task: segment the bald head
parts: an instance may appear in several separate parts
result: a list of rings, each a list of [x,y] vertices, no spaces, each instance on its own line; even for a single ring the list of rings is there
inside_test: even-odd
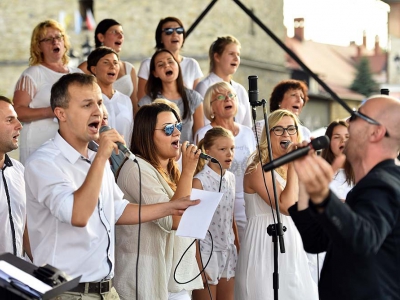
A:
[[[369,98],[363,106],[362,110],[369,116],[377,121],[385,127],[391,138],[384,140],[394,147],[396,147],[395,151],[399,151],[400,149],[400,101],[394,97],[383,95],[376,95]]]

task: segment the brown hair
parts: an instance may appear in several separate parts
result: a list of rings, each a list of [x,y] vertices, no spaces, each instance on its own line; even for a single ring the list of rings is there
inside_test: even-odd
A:
[[[172,112],[178,121],[180,122],[181,120],[177,112],[169,105],[162,103],[153,103],[150,105],[145,105],[140,108],[134,118],[135,125],[133,129],[131,141],[131,152],[146,160],[148,162],[159,172],[171,188],[171,189],[175,191],[180,177],[180,172],[174,158],[169,159],[167,170],[168,174],[166,174],[161,166],[157,153],[158,150],[154,142],[154,134],[158,116],[162,112]]]
[[[164,24],[170,22],[174,22],[178,23],[180,27],[184,28],[184,26],[180,19],[173,17],[170,16],[160,20],[157,26],[155,34],[156,45],[155,48],[157,50],[163,49],[164,48],[164,44],[162,42],[162,28]],[[184,30],[183,35],[183,39],[182,48],[186,37],[186,33],[185,29]]]
[[[0,95],[0,101],[3,101],[8,103],[12,105],[13,105],[13,101],[8,98],[4,96]]]
[[[113,49],[109,47],[104,46],[100,46],[92,51],[89,55],[87,59],[87,70],[91,73],[93,74],[92,70],[91,72],[91,67],[93,66],[97,66],[99,60],[103,57],[109,54],[114,54],[118,57],[117,58],[119,62],[119,56],[117,52]]]
[[[346,158],[344,166],[345,175],[346,177],[346,181],[349,185],[354,184],[355,180],[354,173],[350,163],[348,162],[347,158]],[[330,141],[332,138],[333,132],[335,127],[339,126],[343,126],[347,128],[348,128],[348,124],[344,121],[340,120],[337,120],[330,123],[326,130],[325,135],[329,137]],[[321,157],[325,159],[329,164],[332,164],[335,158],[335,156],[330,146],[324,149],[323,149],[321,153]]]
[[[304,95],[303,104],[303,106],[305,106],[309,99],[307,94],[308,90],[307,85],[302,81],[290,79],[291,80],[284,80],[278,83],[274,88],[271,94],[270,99],[270,112],[272,112],[280,108],[279,107],[279,106],[283,99],[285,93],[290,90],[296,90],[301,89]]]

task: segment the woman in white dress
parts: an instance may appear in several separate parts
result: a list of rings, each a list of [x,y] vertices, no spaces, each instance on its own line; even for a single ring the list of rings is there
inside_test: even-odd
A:
[[[205,117],[211,121],[211,123],[198,130],[195,136],[196,144],[200,141],[208,130],[216,126],[220,126],[232,132],[235,139],[235,155],[232,165],[229,170],[235,175],[236,179],[234,215],[238,230],[239,239],[239,243],[244,235],[246,223],[245,206],[243,195],[243,179],[247,165],[248,156],[256,149],[256,144],[253,132],[250,128],[237,122],[235,118],[239,110],[238,103],[238,99],[234,89],[230,84],[224,81],[220,81],[210,86],[206,93],[204,100],[204,111]]]
[[[180,53],[184,43],[186,35],[186,31],[180,19],[171,16],[160,20],[156,28],[155,37],[156,44],[155,49],[157,50],[166,49],[172,53],[179,64],[182,71],[183,81],[186,88],[191,89],[195,89],[203,74],[198,63],[195,59],[188,57],[183,57]],[[139,79],[138,84],[138,99],[140,100],[146,93],[146,84],[150,75],[150,58],[147,58],[141,62],[138,74]]]
[[[114,49],[103,46],[92,51],[88,57],[87,64],[88,70],[97,78],[97,82],[101,89],[102,93],[103,103],[106,107],[108,112],[108,121],[110,126],[118,131],[125,139],[128,149],[130,146],[130,138],[132,134],[133,124],[133,113],[131,99],[124,94],[114,89],[114,84],[118,76],[120,70],[119,57]]]
[[[124,39],[124,32],[121,24],[113,19],[104,19],[99,22],[95,30],[94,37],[95,43],[95,47],[106,46],[111,48],[119,54],[121,52]],[[135,69],[133,65],[126,61],[119,61],[119,70],[118,76],[114,84],[114,88],[118,91],[130,97],[134,113],[136,113],[138,109],[137,102],[138,102],[137,93],[137,77]],[[91,72],[87,70],[87,61],[83,61],[79,66],[80,69],[87,74],[91,74]]]
[[[233,88],[237,96],[238,104],[238,111],[235,117],[235,122],[251,128],[252,126],[252,122],[249,101],[248,94],[245,88],[240,84],[234,81],[232,77],[236,72],[240,64],[240,56],[241,46],[239,41],[235,37],[227,35],[229,36],[219,37],[211,44],[209,51],[209,58],[210,64],[209,75],[205,78],[197,85],[196,90],[204,97],[208,88],[215,83],[224,81],[230,84]],[[208,124],[213,120],[206,119],[204,124]]]
[[[268,147],[265,130],[263,130],[260,146],[261,160],[257,149],[250,158],[250,162],[244,178],[244,194],[246,206],[246,214],[248,221],[244,238],[241,242],[241,248],[236,269],[235,292],[235,299],[274,300],[273,281],[273,248],[272,237],[268,235],[267,230],[268,226],[274,223],[272,212],[275,205],[271,172],[264,173],[261,166],[269,161],[268,152]],[[283,226],[287,228],[284,237],[286,252],[278,254],[279,264],[279,300],[314,300],[318,299],[317,285],[313,280],[309,271],[307,259],[300,236],[288,212],[288,208],[293,205],[298,197],[298,179],[292,163],[281,166],[275,170],[276,188]],[[298,129],[298,119],[294,114],[286,110],[277,110],[270,115],[268,119],[270,125],[272,153],[275,159],[285,154],[291,150],[292,146],[286,149],[286,142],[295,143],[301,141],[301,135]],[[265,186],[267,186],[269,193],[270,199]]]
[[[59,127],[54,114],[50,106],[50,99],[51,89],[54,83],[64,75],[69,73],[80,72],[82,71],[68,66],[69,57],[67,56],[70,46],[69,39],[63,27],[57,22],[53,20],[45,20],[37,25],[32,32],[30,50],[29,67],[21,75],[16,84],[13,99],[15,109],[18,115],[18,119],[23,123],[20,139],[20,161],[23,165],[28,156],[46,141],[54,137]]]

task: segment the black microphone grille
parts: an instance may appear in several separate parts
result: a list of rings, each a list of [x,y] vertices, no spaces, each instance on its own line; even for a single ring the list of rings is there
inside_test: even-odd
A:
[[[316,138],[311,141],[312,148],[315,150],[320,150],[328,147],[330,142],[330,140],[328,136],[321,136],[317,138]]]
[[[258,90],[257,79],[258,81],[258,76],[256,75],[250,75],[249,77],[248,75],[249,85],[249,91],[256,91]]]
[[[106,126],[102,126],[100,129],[99,133],[102,133],[111,129],[111,127],[104,125]]]

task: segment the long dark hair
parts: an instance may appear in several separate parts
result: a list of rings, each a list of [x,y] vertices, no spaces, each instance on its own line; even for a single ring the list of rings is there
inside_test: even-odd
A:
[[[162,103],[153,103],[150,105],[145,105],[141,107],[135,116],[135,125],[133,129],[131,141],[131,152],[140,156],[152,165],[163,177],[174,192],[180,177],[180,172],[174,158],[169,159],[167,167],[168,174],[165,174],[158,158],[158,150],[154,142],[154,134],[158,116],[162,112],[172,112],[178,121],[179,123],[181,120],[177,112],[173,108],[166,104]]]
[[[347,159],[345,161],[344,168],[346,179],[346,181],[349,185],[354,184],[355,181],[353,169]],[[325,135],[329,137],[330,141],[332,138],[333,132],[335,127],[339,126],[343,126],[347,128],[348,128],[348,124],[344,121],[340,120],[336,120],[336,121],[331,122],[327,128]],[[335,156],[330,146],[324,149],[323,149],[321,153],[321,157],[325,159],[329,164],[332,164],[335,158]]]
[[[190,110],[189,105],[189,101],[186,93],[186,89],[184,86],[181,69],[179,63],[171,52],[166,49],[158,49],[153,55],[151,59],[149,76],[148,80],[146,84],[146,94],[150,96],[154,101],[158,96],[160,92],[162,95],[163,87],[162,82],[160,78],[155,77],[153,73],[156,67],[155,64],[155,60],[158,54],[165,52],[170,54],[177,64],[179,72],[177,79],[176,78],[177,89],[182,99],[184,108],[183,112],[182,119],[186,119],[189,115]]]

